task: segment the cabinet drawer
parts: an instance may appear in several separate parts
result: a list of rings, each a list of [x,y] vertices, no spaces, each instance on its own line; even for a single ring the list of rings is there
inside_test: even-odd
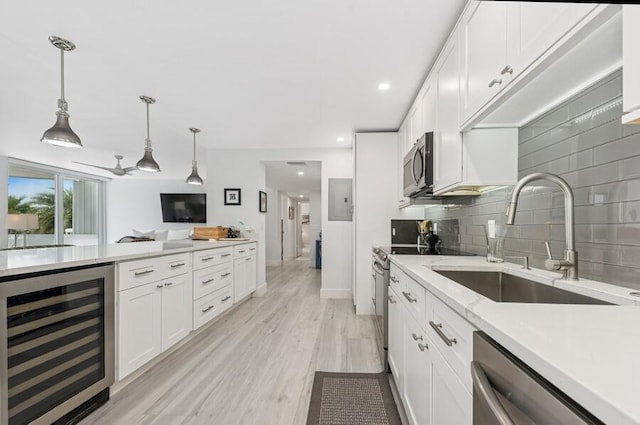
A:
[[[139,260],[117,263],[118,273],[118,290],[121,291],[139,286],[162,279],[163,275],[162,271],[163,269],[160,257],[152,257]]]
[[[233,288],[231,284],[194,302],[193,313],[193,328],[196,329],[205,324],[232,306],[233,302]]]
[[[472,325],[434,296],[429,294],[429,303],[433,307],[428,313],[428,327],[427,331],[429,336],[442,354],[444,358],[468,390],[472,391],[472,382],[470,372],[470,363],[472,359],[473,349],[472,341],[474,329]]]
[[[406,292],[406,281],[408,278],[405,273],[400,270],[393,262],[390,266],[390,286],[397,294],[401,296],[402,292]]]
[[[239,258],[254,254],[256,253],[256,245],[257,244],[254,243],[250,244],[245,244],[239,245],[234,247],[234,258]]]
[[[208,249],[210,250],[197,251],[193,253],[193,266],[194,270],[226,262],[232,260],[233,251],[231,247],[224,247],[226,248]]]
[[[403,289],[402,291],[398,293],[403,303],[414,318],[424,329],[427,316],[426,315],[427,304],[426,299],[426,290],[421,285],[404,273],[400,272],[399,276]]]
[[[193,299],[195,300],[218,290],[233,282],[233,263],[231,262],[224,263],[194,271],[193,276],[193,283],[194,287],[193,294]]]
[[[182,254],[178,254],[167,256],[159,257],[161,268],[161,274],[160,272],[162,278],[174,276],[182,274],[190,271],[191,267],[191,253],[184,253]]]

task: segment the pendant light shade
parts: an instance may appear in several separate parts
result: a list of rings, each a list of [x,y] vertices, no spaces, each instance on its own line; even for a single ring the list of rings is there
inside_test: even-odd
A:
[[[146,104],[146,110],[147,136],[145,140],[145,145],[144,154],[142,158],[138,161],[136,165],[138,169],[142,171],[153,172],[159,172],[161,171],[158,163],[154,160],[152,155],[151,140],[149,134],[149,105],[155,103],[155,99],[147,96],[142,95],[140,98],[142,102]]]
[[[68,105],[65,98],[64,91],[64,51],[71,51],[75,49],[74,43],[56,36],[50,36],[49,39],[53,46],[60,50],[61,58],[61,96],[58,102],[58,110],[56,113],[57,118],[55,124],[49,129],[45,131],[41,139],[41,142],[63,147],[78,148],[82,148],[82,144],[80,139],[76,133],[70,128],[69,121]]]
[[[194,185],[201,185],[204,183],[202,178],[199,176],[198,172],[196,156],[196,134],[200,132],[200,130],[196,128],[192,128],[188,129],[193,133],[193,151],[192,170],[191,174],[186,178],[186,183]]]

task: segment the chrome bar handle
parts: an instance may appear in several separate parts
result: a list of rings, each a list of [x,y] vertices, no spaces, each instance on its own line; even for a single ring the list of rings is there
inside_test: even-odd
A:
[[[412,339],[413,337],[414,341],[419,341],[417,340],[423,341],[423,336],[418,336],[417,334],[413,333],[412,334]]]
[[[412,303],[417,302],[417,299],[412,297],[411,298],[411,293],[409,292],[402,291],[402,293],[409,302]]]
[[[205,257],[201,258],[201,261],[209,261],[214,259],[215,257],[213,256],[209,256],[211,257]]]
[[[392,304],[396,304],[397,302],[390,294],[388,297],[389,302]]]
[[[152,269],[148,269],[143,271],[138,272],[134,272],[134,276],[138,277],[139,276],[147,275],[148,274],[153,273],[154,270]]]
[[[390,280],[395,283],[397,283],[400,281],[396,278],[398,277],[392,276],[390,276]]]
[[[214,308],[214,305],[211,305],[206,308],[202,310],[202,313],[205,313],[209,311]]]
[[[185,263],[176,263],[178,264],[173,264],[169,266],[173,269],[174,268],[185,266]]]
[[[231,298],[231,296],[228,296],[224,298],[220,301],[225,302]]]
[[[221,257],[227,257],[231,255],[232,254],[226,253],[228,254],[221,254]]]
[[[221,278],[222,276],[223,278],[228,276],[232,274],[229,272],[227,273],[221,274]]]
[[[493,79],[488,85],[489,89],[490,88],[497,84],[502,84],[502,80],[500,79]]]
[[[216,279],[212,278],[201,282],[203,284],[208,284],[214,281]]]
[[[432,321],[428,321],[430,325],[438,335],[445,343],[448,346],[452,346],[452,345],[457,343],[457,339],[455,338],[449,338],[442,330],[442,323],[437,324]]]
[[[418,343],[418,348],[421,350],[419,351],[425,352],[423,351],[426,351],[424,350],[429,348],[428,344],[424,344]]]
[[[471,373],[473,384],[474,394],[477,392],[480,402],[490,410],[499,425],[515,425],[513,421],[501,404],[496,395],[480,363],[476,361],[471,361]]]
[[[514,72],[512,67],[510,65],[506,65],[501,71],[501,75],[510,74],[510,76]]]
[[[158,289],[159,288],[163,288],[163,285],[164,284],[160,283],[156,285]]]
[[[165,288],[166,287],[170,287],[169,286],[173,285],[173,282],[168,282],[164,283]]]

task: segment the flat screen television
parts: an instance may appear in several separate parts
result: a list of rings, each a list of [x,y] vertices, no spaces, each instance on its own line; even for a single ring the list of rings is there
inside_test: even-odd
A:
[[[174,193],[164,194],[160,193],[163,222],[166,223],[184,222],[191,223],[206,223],[206,194],[202,193],[190,194],[178,194]]]

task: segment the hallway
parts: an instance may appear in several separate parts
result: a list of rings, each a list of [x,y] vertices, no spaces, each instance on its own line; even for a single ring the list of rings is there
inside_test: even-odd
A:
[[[85,425],[143,424],[184,425],[304,425],[315,370],[330,371],[377,372],[381,370],[376,347],[374,322],[371,316],[355,317],[352,301],[320,299],[320,271],[309,267],[308,262],[293,260],[280,266],[267,268],[268,292],[262,297],[255,297],[238,306],[211,325],[200,331],[184,345],[113,396],[109,402],[81,423]]]

